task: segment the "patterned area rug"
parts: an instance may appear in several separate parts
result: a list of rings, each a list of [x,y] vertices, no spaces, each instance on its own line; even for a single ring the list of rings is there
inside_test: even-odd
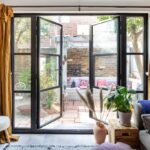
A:
[[[20,145],[8,145],[4,147],[3,150],[91,150],[95,148],[95,146],[87,146],[83,145],[79,146],[56,146],[52,145],[48,146],[40,145],[28,145],[30,146],[24,145],[26,146]]]

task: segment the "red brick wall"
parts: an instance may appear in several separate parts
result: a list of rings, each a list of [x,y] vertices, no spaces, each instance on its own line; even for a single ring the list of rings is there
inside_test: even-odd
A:
[[[95,16],[71,16],[70,18],[70,22],[68,23],[62,23],[63,25],[63,31],[64,35],[68,35],[73,36],[77,35],[77,25],[89,25],[97,23],[98,20],[97,19]]]

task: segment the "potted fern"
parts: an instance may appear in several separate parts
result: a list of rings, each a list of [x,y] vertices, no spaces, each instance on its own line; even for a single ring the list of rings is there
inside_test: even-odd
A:
[[[113,111],[117,111],[119,116],[119,118],[121,125],[128,126],[130,126],[130,124],[132,112],[131,110],[133,105],[132,104],[132,94],[135,94],[135,91],[133,90],[128,90],[126,87],[122,86],[117,86],[115,91],[111,91],[105,98],[106,100],[105,105],[107,108],[108,109],[112,109]]]

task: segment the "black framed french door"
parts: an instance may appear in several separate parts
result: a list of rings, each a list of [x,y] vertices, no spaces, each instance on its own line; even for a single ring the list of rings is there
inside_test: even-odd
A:
[[[119,65],[119,42],[120,44],[119,37],[119,22],[120,17],[115,17],[113,18],[105,21],[94,25],[91,25],[90,32],[91,32],[90,39],[91,37],[90,46],[90,83],[91,89],[94,88],[101,88],[99,87],[107,88],[110,84],[108,83],[114,83],[115,85],[119,84],[119,69],[118,71]],[[103,79],[104,81],[100,80]]]
[[[99,23],[91,26],[90,31],[90,66],[89,64],[90,72],[90,87],[93,92],[93,95],[98,95],[98,89],[100,88],[104,89],[103,94],[105,97],[105,89],[107,95],[107,91],[110,86],[116,87],[117,85],[121,85],[135,90],[136,94],[134,97],[135,102],[138,100],[147,98],[147,76],[146,74],[148,65],[147,44],[147,34],[146,30],[147,26],[147,21],[146,17],[138,15],[120,15],[113,18]],[[99,101],[97,104],[97,100],[95,100],[95,106],[100,106]],[[90,111],[90,117],[93,117],[93,115]],[[100,107],[96,108],[100,111]],[[102,120],[105,122],[107,120]],[[98,118],[101,119],[101,117]],[[113,113],[112,116],[113,118]]]
[[[12,21],[12,33],[13,39],[11,40],[12,46],[12,75],[13,83],[12,81],[13,93],[13,117],[12,121],[13,131],[18,132],[24,131],[27,132],[44,132],[42,128],[52,122],[58,119],[62,116],[62,44],[63,46],[62,38],[63,30],[62,25],[52,21],[43,17],[35,16],[26,16],[14,17]]]
[[[120,58],[119,53],[120,55],[119,48],[120,50],[119,44],[120,46],[120,26],[119,21],[120,23],[120,17],[116,16],[118,17],[112,17],[114,18],[99,23],[97,24],[91,25],[90,30],[90,87],[93,93],[93,95],[98,95],[99,88],[106,90],[112,85],[114,86],[119,85],[120,77],[120,70],[119,72],[120,65],[119,67]],[[94,100],[95,102],[95,106],[101,106],[98,104],[100,100]],[[90,117],[93,117],[93,115],[90,111]],[[101,118],[97,115],[98,119],[103,119]],[[106,122],[105,120],[102,121]],[[100,108],[95,108],[98,109]]]
[[[38,128],[40,128],[58,119],[62,116],[62,78],[62,29],[62,25],[44,18],[39,17],[37,18],[38,30],[38,81]],[[50,41],[46,43],[45,42],[46,40]]]
[[[12,21],[12,37],[11,41],[12,45],[12,66],[13,108],[13,113],[12,124],[14,133],[88,133],[92,133],[92,130],[88,131],[81,131],[63,130],[43,129],[44,126],[56,120],[61,117],[62,105],[61,97],[62,87],[62,73],[61,75],[62,67],[62,26],[55,22],[49,21],[49,19],[45,19],[45,16],[49,16],[53,14],[15,14],[15,15]],[[93,93],[101,87],[107,90],[107,85],[114,82],[114,85],[121,85],[128,86],[129,88],[133,87],[137,93],[135,99],[147,99],[147,77],[145,74],[148,70],[148,18],[147,14],[109,14],[112,15],[117,15],[113,19],[91,26],[90,35],[90,46],[89,50],[90,54],[89,60],[90,84],[91,89],[93,89]],[[140,24],[136,30],[137,34],[139,31],[138,44],[138,48],[133,43],[135,38],[132,39],[130,25],[135,28],[135,22]],[[53,97],[52,102],[48,101],[48,97]],[[91,15],[89,14],[72,14],[75,15]],[[48,84],[51,79],[55,82]],[[47,82],[46,86],[42,86],[44,82]],[[53,69],[48,69],[51,65]],[[52,107],[54,108],[52,110],[48,109]],[[94,14],[100,16],[101,14]],[[48,45],[43,43],[50,43]],[[55,111],[54,115],[51,114]],[[47,78],[44,77],[46,74]]]

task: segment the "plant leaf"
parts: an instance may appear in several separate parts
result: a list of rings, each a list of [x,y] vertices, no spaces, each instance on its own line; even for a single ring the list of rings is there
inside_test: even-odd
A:
[[[104,111],[103,110],[103,92],[101,87],[100,90],[100,94],[99,92],[100,100],[100,112]]]
[[[95,112],[95,108],[93,96],[89,88],[86,90],[86,95],[88,104],[90,108],[93,112]]]
[[[89,108],[89,106],[86,98],[82,95],[78,89],[76,89],[77,92],[79,96],[86,106]]]

